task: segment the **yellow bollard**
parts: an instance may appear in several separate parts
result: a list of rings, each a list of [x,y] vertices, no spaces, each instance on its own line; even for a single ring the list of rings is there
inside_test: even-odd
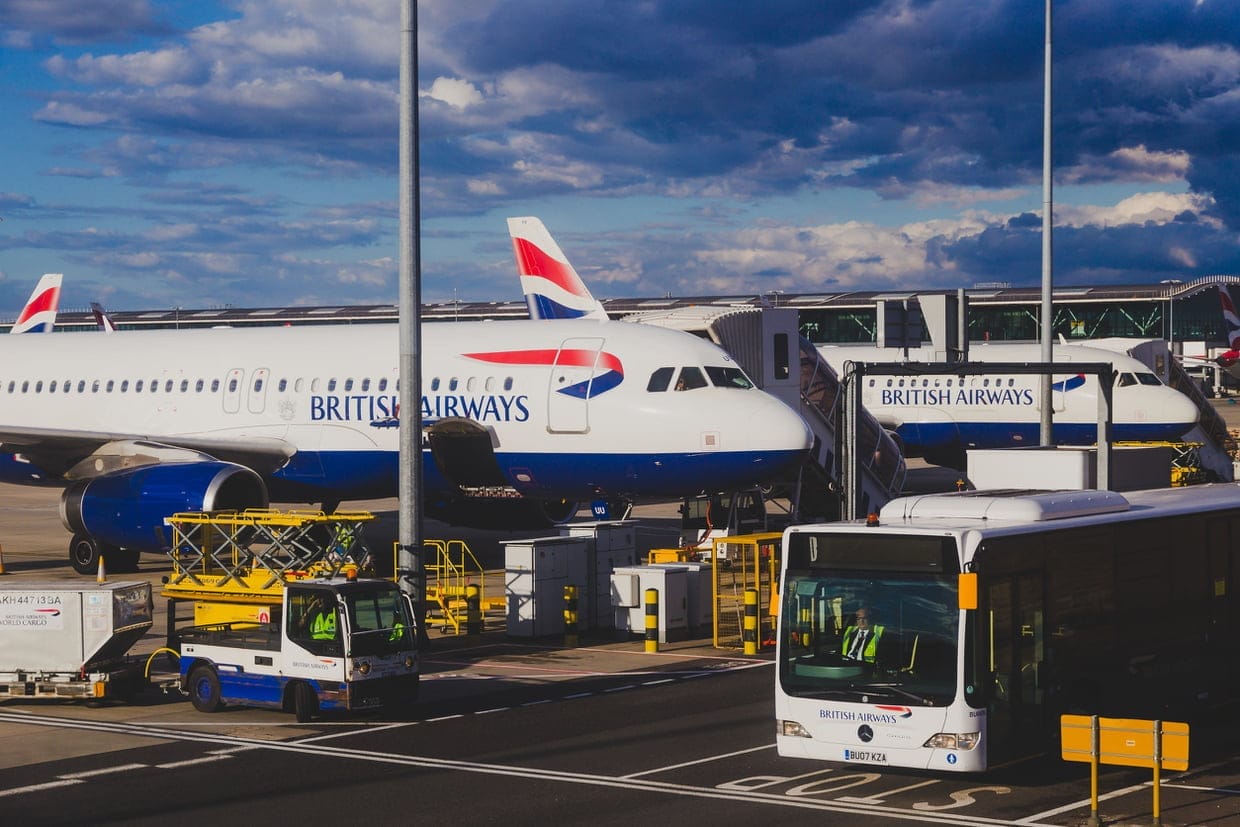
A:
[[[477,642],[483,630],[483,624],[481,608],[480,587],[476,584],[467,584],[465,588],[466,618],[466,630],[467,636],[471,642]]]
[[[644,591],[645,608],[645,637],[644,652],[649,653],[657,653],[659,649],[658,608],[658,590],[651,588]]]
[[[758,655],[758,593],[756,589],[744,589],[744,614],[742,638],[744,656]]]
[[[101,584],[106,582],[106,572],[104,558],[102,552],[99,557],[99,562],[97,572],[97,583]]]
[[[577,586],[569,584],[563,588],[564,604],[563,616],[564,620],[564,644],[568,649],[578,646],[578,609]]]

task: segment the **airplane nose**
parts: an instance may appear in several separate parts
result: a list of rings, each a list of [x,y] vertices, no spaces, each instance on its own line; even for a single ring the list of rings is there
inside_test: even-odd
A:
[[[753,417],[754,437],[760,440],[769,450],[794,456],[798,459],[812,447],[813,436],[802,416],[777,398],[766,396]]]

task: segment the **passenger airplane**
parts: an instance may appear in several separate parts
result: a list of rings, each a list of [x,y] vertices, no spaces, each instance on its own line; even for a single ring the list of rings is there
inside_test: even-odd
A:
[[[923,456],[929,463],[964,469],[967,448],[1000,448],[1040,444],[1040,376],[1034,375],[908,377],[867,376],[861,397],[864,407],[903,441],[906,456]],[[1167,386],[1139,360],[1121,353],[1079,345],[1054,344],[1053,362],[1110,362],[1117,373],[1112,399],[1112,438],[1116,441],[1161,441],[1178,439],[1195,425],[1199,414],[1191,399]],[[1089,445],[1097,441],[1097,377],[1067,374],[1054,376],[1052,434],[1055,445]],[[891,362],[904,359],[904,350],[869,346],[819,346],[819,351],[842,376],[847,362]],[[969,347],[970,362],[1041,362],[1040,344],[991,343]],[[929,353],[914,351],[913,361],[931,361]]]
[[[15,323],[10,329],[10,333],[17,334],[32,332],[52,332],[57,314],[63,275],[49,273],[42,276]]]
[[[179,511],[242,508],[277,502],[325,502],[395,496],[398,482],[398,325],[379,324],[61,334],[51,337],[9,337],[0,346],[0,481],[67,486],[61,500],[61,520],[74,535],[69,556],[78,572],[93,572],[102,550],[112,565],[132,566],[140,551],[166,548],[164,517]],[[551,521],[572,516],[576,499],[672,497],[758,485],[800,464],[812,441],[801,418],[780,401],[755,388],[724,351],[689,334],[637,325],[583,320],[551,324],[523,321],[424,324],[422,363],[426,514],[459,523],[516,527],[515,519]],[[700,377],[703,386],[690,393],[667,393],[675,372]]]

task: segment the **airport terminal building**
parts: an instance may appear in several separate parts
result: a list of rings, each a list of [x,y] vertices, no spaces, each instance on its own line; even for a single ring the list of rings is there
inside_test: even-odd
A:
[[[878,309],[881,302],[900,302],[932,295],[965,296],[969,342],[1031,342],[1039,340],[1042,292],[1039,286],[1014,287],[1000,282],[975,286],[961,291],[853,292],[794,294],[776,292],[746,296],[703,296],[679,298],[603,299],[608,315],[617,319],[638,312],[701,306],[773,306],[797,308],[802,333],[816,344],[858,344],[875,342],[878,329]],[[1053,292],[1053,333],[1070,341],[1110,337],[1167,339],[1181,355],[1204,356],[1228,346],[1218,293],[1221,286],[1240,285],[1240,275],[1221,275],[1182,280],[1168,280],[1154,284],[1057,287]],[[119,329],[137,329],[306,324],[354,324],[394,320],[398,314],[396,304],[310,307],[174,309],[114,312],[109,315]],[[423,321],[528,318],[524,301],[501,302],[450,302],[424,305],[422,312]],[[56,322],[59,330],[88,330],[97,327],[91,311],[61,311]]]

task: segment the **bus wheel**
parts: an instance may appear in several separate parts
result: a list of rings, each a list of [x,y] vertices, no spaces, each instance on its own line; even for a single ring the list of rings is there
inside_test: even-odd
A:
[[[199,712],[210,713],[218,711],[221,707],[221,690],[218,676],[213,668],[206,665],[198,665],[193,668],[189,675],[188,686],[191,703]]]
[[[300,682],[294,687],[294,708],[295,718],[298,723],[308,723],[318,711],[318,698],[313,688],[308,683]]]

